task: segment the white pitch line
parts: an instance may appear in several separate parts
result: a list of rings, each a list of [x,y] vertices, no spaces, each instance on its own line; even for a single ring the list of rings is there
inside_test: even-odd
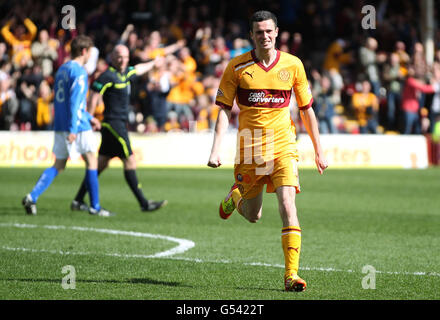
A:
[[[225,264],[240,263],[244,265],[253,266],[269,267],[278,268],[284,268],[285,266],[281,264],[273,264],[257,262],[250,262],[248,263],[244,262],[240,262],[225,260],[204,260],[196,258],[174,257],[167,257],[167,259],[176,260],[180,260],[192,262],[203,263],[220,263]],[[397,272],[389,271],[382,271],[376,270],[377,274],[402,275],[421,276],[427,276],[440,277],[440,273],[436,272],[410,272],[402,271],[404,272],[395,271]],[[357,271],[350,269],[345,270],[329,267],[312,267],[302,266],[298,268],[301,270],[312,271],[333,272],[356,273]]]
[[[8,223],[1,223],[0,227],[32,228],[41,228],[53,230],[64,230],[85,231],[109,234],[116,235],[125,235],[134,237],[138,237],[158,239],[166,240],[178,243],[178,246],[174,247],[171,249],[164,251],[151,255],[140,255],[118,254],[104,254],[109,256],[132,257],[151,258],[155,258],[171,256],[177,254],[183,253],[188,250],[195,246],[195,242],[185,239],[181,239],[173,237],[156,234],[145,233],[129,231],[125,231],[108,229],[99,229],[95,228],[83,227],[74,226],[70,227],[59,225],[32,225],[28,224]],[[88,253],[77,253],[82,255]]]
[[[158,258],[185,261],[199,263],[210,263],[229,264],[236,263],[251,266],[257,266],[279,268],[284,268],[283,264],[273,264],[257,262],[239,262],[227,260],[209,260],[196,258],[178,257],[174,255],[183,253],[196,245],[195,243],[189,240],[160,235],[128,231],[82,227],[50,226],[42,226],[36,225],[22,224],[2,223],[0,227],[35,228],[56,229],[69,229],[77,231],[88,231],[129,236],[162,239],[176,242],[180,245],[169,250],[152,255],[132,254],[108,253],[98,253],[106,256],[128,258],[138,258],[147,259]],[[86,252],[74,252],[58,250],[20,248],[16,248],[5,246],[0,247],[5,250],[38,253],[45,253],[67,255],[96,255],[96,253]],[[376,270],[377,274],[399,275],[420,276],[440,277],[440,273],[436,272],[431,272],[383,271]],[[357,271],[350,269],[346,270],[329,267],[310,267],[304,266],[299,268],[300,270],[330,272],[337,272],[354,273]]]

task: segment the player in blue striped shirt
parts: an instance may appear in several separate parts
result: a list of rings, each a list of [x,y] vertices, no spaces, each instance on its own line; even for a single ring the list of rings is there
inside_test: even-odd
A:
[[[54,86],[55,95],[54,104],[55,110],[54,129],[55,133],[53,151],[56,159],[54,165],[44,171],[31,192],[25,196],[22,202],[27,214],[37,215],[36,203],[39,197],[51,184],[56,176],[65,169],[68,158],[74,158],[81,155],[86,163],[86,171],[85,178],[87,189],[89,193],[91,206],[88,212],[93,215],[107,216],[114,215],[101,207],[99,199],[99,190],[96,153],[97,149],[97,143],[92,129],[100,129],[100,122],[86,111],[88,84],[88,76],[84,66],[89,58],[93,44],[92,40],[86,36],[78,36],[71,42],[71,60],[63,64],[56,73]]]

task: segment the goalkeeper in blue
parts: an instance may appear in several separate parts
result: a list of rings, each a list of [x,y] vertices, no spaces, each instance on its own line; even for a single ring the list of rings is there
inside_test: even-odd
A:
[[[68,158],[74,158],[81,155],[86,165],[85,181],[90,198],[90,204],[89,213],[98,216],[110,216],[114,214],[101,207],[99,199],[99,190],[96,153],[97,149],[97,143],[92,129],[99,130],[101,125],[99,120],[90,115],[86,110],[88,85],[88,75],[84,66],[90,57],[93,43],[89,37],[81,35],[73,39],[71,45],[71,60],[63,64],[56,73],[54,87],[54,107],[55,111],[54,124],[54,139],[53,152],[55,156],[55,162],[53,166],[44,170],[31,192],[24,197],[22,202],[27,214],[36,215],[37,211],[36,203],[41,194],[49,187],[57,175],[65,169]]]

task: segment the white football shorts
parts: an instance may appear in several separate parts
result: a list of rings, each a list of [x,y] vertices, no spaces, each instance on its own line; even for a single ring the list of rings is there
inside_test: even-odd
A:
[[[57,159],[69,159],[67,158],[75,159],[84,154],[90,152],[96,153],[97,149],[97,143],[96,138],[92,130],[88,130],[77,133],[76,139],[73,143],[69,143],[67,139],[69,132],[61,131],[55,131],[54,141],[53,152]]]

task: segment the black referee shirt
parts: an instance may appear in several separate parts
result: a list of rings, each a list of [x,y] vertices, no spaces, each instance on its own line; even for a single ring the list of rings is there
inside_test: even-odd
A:
[[[128,121],[129,104],[131,88],[130,81],[134,79],[136,75],[136,71],[134,67],[130,66],[122,73],[118,72],[114,67],[110,66],[107,70],[100,75],[92,84],[91,89],[96,92],[100,93],[103,97],[105,109],[104,110],[104,121],[116,120]]]

